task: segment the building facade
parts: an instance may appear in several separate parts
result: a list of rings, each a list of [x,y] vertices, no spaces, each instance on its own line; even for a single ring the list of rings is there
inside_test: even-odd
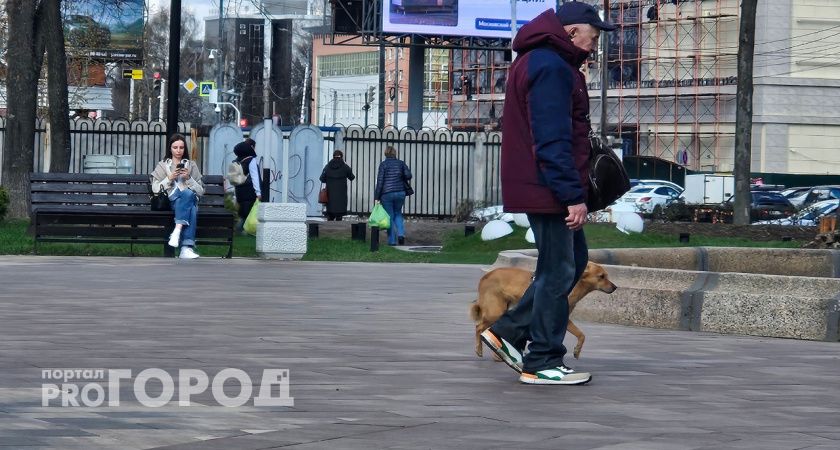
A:
[[[611,19],[622,26],[608,37],[607,133],[621,138],[625,155],[649,156],[676,163],[691,170],[729,172],[734,169],[734,152],[740,3],[736,0],[658,0],[636,1],[612,1]],[[840,165],[840,154],[834,145],[840,135],[840,70],[833,55],[840,44],[840,8],[836,2],[825,0],[763,0],[758,6],[754,68],[754,105],[751,171],[766,173],[835,173]],[[593,124],[600,123],[600,69],[594,64],[589,76]]]

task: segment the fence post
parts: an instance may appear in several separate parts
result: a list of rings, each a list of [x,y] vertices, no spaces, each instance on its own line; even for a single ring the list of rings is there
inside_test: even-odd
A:
[[[41,172],[51,172],[50,168],[51,162],[51,150],[53,146],[51,144],[51,128],[48,120],[45,125],[44,141],[43,146],[42,158],[41,163]],[[37,131],[36,133],[36,140],[37,138]],[[38,166],[36,165],[36,171]]]
[[[485,189],[487,178],[487,152],[485,144],[487,137],[485,132],[475,132],[474,139],[475,146],[473,152],[472,173],[473,175],[472,180],[473,180],[470,191],[470,198],[478,205],[483,205],[486,200]]]

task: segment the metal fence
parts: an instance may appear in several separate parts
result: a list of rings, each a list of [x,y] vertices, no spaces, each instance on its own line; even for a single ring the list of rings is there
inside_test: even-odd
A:
[[[346,160],[358,178],[349,184],[349,213],[367,215],[372,207],[378,166],[384,158],[383,150],[390,144],[397,149],[399,158],[404,160],[412,171],[415,194],[407,199],[404,213],[411,216],[449,217],[454,216],[461,201],[470,200],[483,204],[493,205],[501,203],[499,169],[501,135],[497,132],[454,132],[448,129],[420,130],[369,127],[323,128],[325,155],[331,155],[333,149],[338,148],[344,151]],[[76,120],[71,123],[71,172],[83,172],[85,155],[133,155],[133,173],[150,173],[165,153],[167,136],[164,123],[157,122],[114,120]],[[47,171],[48,135],[46,120],[37,120],[34,159],[34,171],[39,172]],[[192,158],[202,163],[203,172],[207,173],[204,155],[207,145],[206,138],[182,123],[178,127],[187,138]],[[0,155],[2,155],[6,120],[0,118]]]
[[[347,163],[353,168],[356,178],[350,185],[348,195],[350,204],[348,211],[352,214],[368,214],[373,204],[375,184],[379,164],[384,158],[384,150],[389,144],[397,149],[398,157],[406,162],[413,174],[412,186],[416,194],[407,198],[403,213],[415,216],[450,217],[454,215],[460,202],[467,200],[478,200],[484,203],[498,202],[500,198],[498,167],[501,140],[497,133],[456,132],[446,129],[430,130],[392,129],[351,127],[346,129],[341,142]],[[483,138],[485,155],[483,164],[476,164],[475,156],[478,138]],[[484,171],[483,186],[473,186],[478,171]]]
[[[133,173],[150,173],[158,161],[162,159],[165,153],[167,139],[165,123],[156,121],[97,120],[79,119],[70,122],[71,157],[70,164],[70,173],[83,172],[84,156],[89,155],[133,155]],[[48,168],[48,143],[49,139],[46,119],[37,119],[34,145],[33,164],[35,172],[45,172]],[[8,149],[3,148],[7,121],[0,117],[0,155]],[[192,149],[192,142],[189,123],[179,123],[179,131],[186,136],[188,145]],[[199,160],[202,152],[199,147],[194,157]]]

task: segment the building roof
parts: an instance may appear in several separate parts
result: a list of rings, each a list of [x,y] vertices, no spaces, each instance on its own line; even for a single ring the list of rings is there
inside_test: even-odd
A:
[[[68,86],[68,92],[69,106],[71,110],[79,109],[94,110],[113,110],[112,88],[108,87],[90,87]],[[0,85],[0,109],[7,109],[7,104],[6,89],[5,85]],[[39,105],[46,106],[46,89],[42,86],[39,93]]]

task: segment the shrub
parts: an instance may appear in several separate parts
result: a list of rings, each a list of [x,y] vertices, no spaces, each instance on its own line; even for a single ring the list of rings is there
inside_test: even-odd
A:
[[[456,206],[453,220],[456,222],[464,222],[474,220],[472,216],[473,211],[478,208],[483,208],[487,206],[486,202],[471,200],[473,199],[461,199]]]
[[[0,187],[0,221],[3,221],[5,217],[8,210],[9,198],[7,191],[2,187]]]

